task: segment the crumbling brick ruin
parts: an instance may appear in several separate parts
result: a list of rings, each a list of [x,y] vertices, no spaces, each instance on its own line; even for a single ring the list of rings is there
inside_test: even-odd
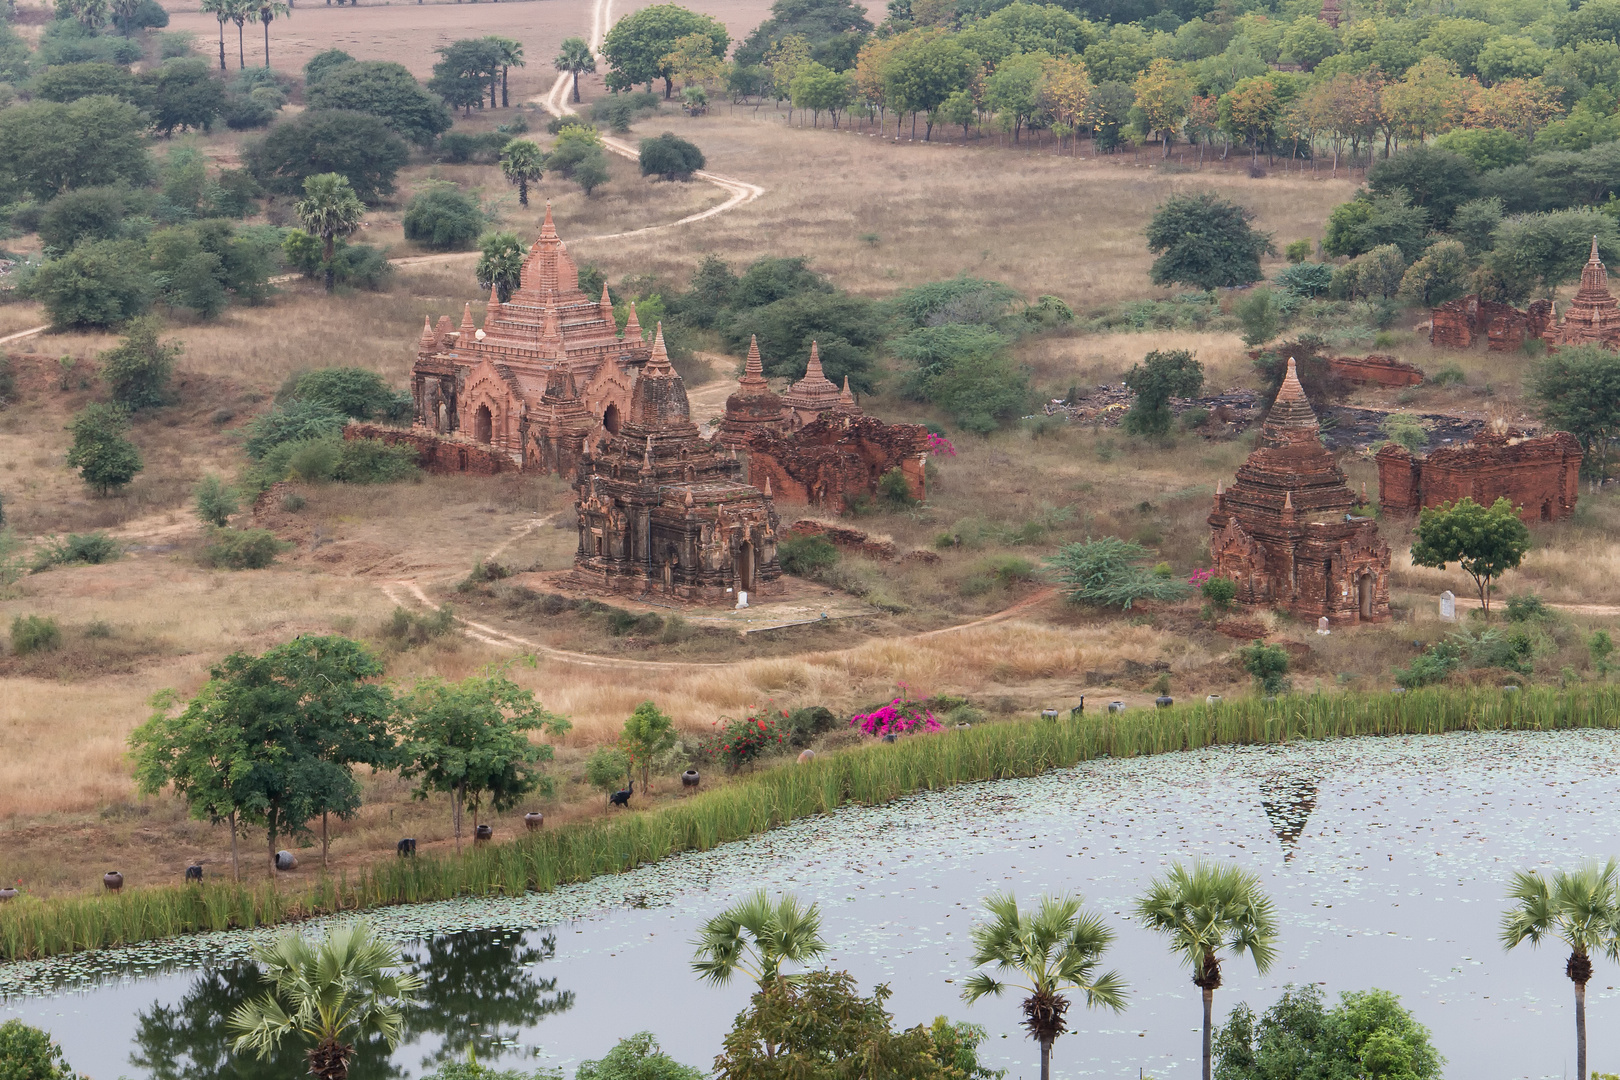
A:
[[[498,473],[516,471],[519,467],[508,456],[488,446],[481,446],[467,439],[453,435],[439,435],[421,426],[404,429],[352,420],[343,430],[344,439],[375,439],[390,445],[410,445],[416,449],[418,456],[417,464],[424,471],[435,474],[493,475]]]
[[[1534,300],[1524,312],[1505,304],[1483,300],[1477,295],[1471,294],[1435,308],[1432,313],[1430,340],[1435,347],[1470,348],[1482,335],[1487,339],[1489,351],[1505,352],[1519,348],[1526,339],[1544,337],[1552,327],[1555,313],[1552,302],[1546,299]]]
[[[1423,382],[1423,372],[1415,366],[1389,355],[1373,354],[1364,358],[1350,357],[1335,357],[1328,361],[1331,374],[1348,382],[1397,387],[1414,386]]]
[[[926,498],[925,467],[929,432],[921,425],[891,425],[862,414],[845,379],[842,390],[825,377],[816,344],[812,344],[805,378],[792,384],[784,395],[775,394],[766,383],[757,341],[752,341],[738,391],[730,397],[715,441],[744,456],[751,484],[770,484],[780,501],[803,503],[842,513],[854,495],[875,496],[879,479],[896,468],[905,476],[912,498]]]
[[[540,235],[524,261],[518,288],[503,303],[493,287],[482,327],[475,329],[470,304],[465,306],[459,330],[452,330],[448,315],[424,324],[412,377],[416,424],[429,434],[454,435],[508,457],[516,467],[573,475],[587,439],[617,433],[629,405],[636,374],[652,352],[632,309],[624,332],[619,333],[605,285],[599,301],[589,297],[579,288],[578,271],[556,231],[548,204]]]
[[[1380,508],[1390,513],[1412,513],[1466,497],[1486,506],[1505,496],[1527,522],[1560,520],[1570,515],[1576,506],[1582,449],[1577,439],[1566,431],[1530,438],[1513,433],[1478,436],[1468,444],[1437,449],[1420,458],[1395,443],[1386,444],[1377,454]]]
[[[757,485],[769,481],[781,501],[804,503],[842,514],[852,496],[873,494],[881,477],[897,468],[906,479],[911,496],[919,501],[926,496],[925,468],[929,432],[921,425],[891,425],[869,416],[825,415],[790,434],[782,435],[766,430],[753,432],[747,448],[750,481]]]
[[[1234,580],[1241,603],[1279,606],[1299,617],[1350,624],[1388,619],[1391,552],[1371,519],[1350,515],[1355,499],[1332,455],[1321,443],[1319,424],[1289,359],[1286,376],[1261,431],[1258,446],[1239,469],[1235,483],[1227,490],[1217,483],[1211,526],[1210,552],[1215,573]]]

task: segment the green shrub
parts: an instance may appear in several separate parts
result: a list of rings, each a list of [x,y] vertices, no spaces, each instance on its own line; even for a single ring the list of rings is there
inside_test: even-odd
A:
[[[1506,617],[1511,622],[1522,622],[1537,621],[1549,618],[1553,615],[1552,610],[1538,594],[1525,594],[1509,597],[1506,606]]]
[[[346,423],[346,414],[336,406],[320,400],[293,400],[282,406],[275,407],[268,413],[255,419],[249,427],[244,449],[252,459],[261,460],[273,449],[284,444],[339,435]]]
[[[404,236],[432,250],[445,251],[470,250],[485,226],[485,216],[475,202],[452,186],[438,186],[415,196],[408,205],[403,221]]]
[[[342,439],[337,436],[294,443],[287,460],[287,477],[317,484],[334,479],[342,457]]]
[[[61,631],[56,621],[52,617],[35,615],[20,615],[15,617],[11,625],[10,634],[12,647],[17,656],[25,656],[35,652],[52,651],[61,645]]]
[[[398,482],[416,477],[420,472],[417,464],[419,455],[415,447],[408,444],[390,444],[374,439],[341,440],[338,463],[333,477],[342,482],[356,484],[374,484]]]
[[[396,606],[390,616],[380,627],[379,636],[391,647],[401,650],[424,645],[454,629],[455,620],[452,608],[447,604],[433,609],[426,613],[418,613]]]
[[[288,396],[292,401],[318,403],[354,419],[374,419],[400,420],[409,418],[413,405],[409,394],[394,391],[377,372],[357,367],[330,367],[303,372],[292,379]]]
[[[1236,597],[1237,589],[1236,583],[1231,579],[1217,576],[1208,578],[1199,588],[1203,597],[1216,611],[1226,611],[1231,607]]]
[[[621,1040],[599,1061],[585,1060],[578,1066],[574,1080],[703,1080],[707,1074],[703,1071],[677,1062],[662,1051],[652,1032],[641,1032]]]
[[[1238,654],[1245,670],[1256,682],[1267,696],[1275,696],[1288,690],[1289,655],[1282,647],[1256,642],[1239,650]]]
[[[116,560],[122,552],[121,547],[106,532],[98,532],[88,534],[71,534],[64,540],[52,545],[44,546],[36,556],[33,568],[36,572],[55,566],[83,564],[97,565]]]
[[[281,541],[270,530],[258,529],[235,530],[221,527],[212,532],[208,544],[202,549],[199,558],[204,565],[218,569],[263,569],[273,564],[277,555],[293,546]]]
[[[67,1064],[60,1049],[45,1031],[25,1025],[20,1019],[11,1019],[0,1025],[0,1076],[7,1080],[75,1080],[75,1074]]]
[[[1453,642],[1439,642],[1425,650],[1406,668],[1395,668],[1392,675],[1397,685],[1413,689],[1442,682],[1461,666],[1462,650]]]
[[[630,760],[623,750],[614,745],[599,747],[586,761],[586,779],[593,786],[604,791],[620,790],[621,786],[630,775]]]
[[[1467,376],[1460,366],[1453,364],[1447,364],[1432,376],[1428,376],[1425,380],[1430,386],[1441,387],[1464,384]]]
[[[472,591],[476,586],[504,579],[512,575],[512,570],[499,562],[478,560],[469,573],[457,586],[458,591],[464,592]]]
[[[913,495],[909,480],[900,468],[892,468],[880,477],[876,487],[878,497],[883,503],[896,508],[907,508],[917,505],[920,501]]]
[[[220,477],[212,473],[203,477],[194,490],[194,505],[197,516],[206,526],[223,527],[228,525],[230,516],[238,511],[239,505],[235,491],[224,484]]]
[[[807,746],[816,736],[835,729],[841,726],[838,716],[822,705],[804,707],[794,710],[786,717],[784,725],[791,745],[802,747]]]
[[[656,176],[666,181],[689,180],[694,172],[703,168],[706,162],[702,151],[694,144],[667,131],[658,137],[641,140],[639,147],[639,161],[641,174],[645,176]]]
[[[1070,602],[1100,607],[1117,607],[1127,611],[1137,600],[1149,599],[1167,602],[1183,599],[1188,587],[1177,580],[1157,577],[1142,564],[1149,554],[1141,545],[1110,537],[1067,545],[1046,562],[1047,567],[1064,587]]]
[[[1274,280],[1279,287],[1292,296],[1304,299],[1312,299],[1326,294],[1331,286],[1333,274],[1333,266],[1321,263],[1301,262],[1284,269],[1275,275]]]
[[[813,578],[836,563],[840,555],[838,548],[823,536],[788,533],[782,537],[777,549],[779,563],[783,571],[796,576]]]
[[[1429,434],[1418,418],[1412,415],[1398,413],[1387,416],[1380,427],[1388,441],[1401,446],[1414,454],[1420,453],[1428,446]]]
[[[1302,239],[1289,243],[1286,247],[1284,253],[1288,262],[1292,264],[1301,264],[1310,258],[1313,250],[1313,243],[1308,239]]]

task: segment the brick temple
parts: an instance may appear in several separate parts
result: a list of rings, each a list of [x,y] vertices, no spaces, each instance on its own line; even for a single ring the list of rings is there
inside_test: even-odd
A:
[[[905,478],[910,495],[919,501],[926,497],[925,463],[928,452],[928,430],[920,425],[892,424],[864,415],[851,392],[847,375],[841,388],[825,376],[816,343],[812,343],[804,377],[779,394],[771,390],[764,376],[757,339],[751,342],[738,390],[729,397],[715,441],[740,455],[751,483],[772,485],[776,498],[843,513],[854,498],[874,496],[882,476],[897,469]]]
[[[1411,513],[1467,497],[1487,507],[1503,496],[1515,506],[1525,523],[1560,521],[1573,513],[1577,501],[1582,449],[1578,440],[1567,431],[1527,438],[1512,430],[1498,434],[1484,434],[1461,446],[1436,448],[1420,458],[1394,442],[1386,444],[1377,454],[1380,506],[1388,513]]]
[[[1620,350],[1620,305],[1610,291],[1595,235],[1578,289],[1562,319],[1558,319],[1551,299],[1535,299],[1523,312],[1506,304],[1487,301],[1471,294],[1433,309],[1430,326],[1430,344],[1444,347],[1469,348],[1482,336],[1487,339],[1489,351],[1509,351],[1519,348],[1527,339],[1542,338],[1552,347],[1597,344]]]
[[[1606,269],[1599,256],[1597,239],[1594,235],[1587,264],[1583,267],[1580,285],[1571,304],[1555,331],[1547,334],[1549,341],[1557,345],[1601,344],[1611,349],[1620,347],[1620,306],[1608,289]]]
[[[781,572],[776,553],[779,522],[768,481],[763,491],[740,480],[741,464],[735,455],[701,436],[692,420],[683,381],[669,363],[660,324],[648,358],[632,390],[623,425],[602,439],[594,453],[588,444],[575,481],[579,541],[570,583],[597,593],[654,594],[685,601],[717,603],[731,602],[739,592],[768,596],[779,592]]]
[[[632,310],[624,333],[619,333],[605,285],[600,299],[589,298],[580,288],[577,269],[555,228],[548,204],[540,235],[523,262],[519,285],[503,303],[493,288],[481,327],[475,327],[469,302],[465,307],[459,328],[452,329],[449,317],[425,321],[411,378],[417,425],[427,434],[483,446],[510,459],[517,466],[571,475],[577,468],[587,439],[617,433],[629,408],[636,375],[652,353]]]
[[[1290,359],[1285,377],[1252,452],[1228,489],[1218,485],[1208,522],[1212,529],[1210,549],[1214,573],[1234,580],[1240,603],[1279,607],[1302,619],[1326,618],[1341,625],[1388,619],[1391,552],[1371,518],[1351,515],[1355,499],[1331,453],[1321,443],[1319,426]]]

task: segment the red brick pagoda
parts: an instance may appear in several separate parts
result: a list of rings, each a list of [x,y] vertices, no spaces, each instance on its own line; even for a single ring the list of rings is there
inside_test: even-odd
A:
[[[1571,305],[1554,333],[1548,335],[1556,345],[1602,344],[1612,349],[1620,347],[1620,308],[1608,288],[1606,270],[1599,257],[1597,239],[1594,235],[1588,262],[1583,269],[1580,286]]]
[[[1301,618],[1321,618],[1343,625],[1388,619],[1391,552],[1371,519],[1350,514],[1356,501],[1333,457],[1320,441],[1318,421],[1298,380],[1293,359],[1260,434],[1258,446],[1238,471],[1235,483],[1224,491],[1218,482],[1210,524],[1210,553],[1215,573],[1235,581],[1239,603],[1280,607]]]

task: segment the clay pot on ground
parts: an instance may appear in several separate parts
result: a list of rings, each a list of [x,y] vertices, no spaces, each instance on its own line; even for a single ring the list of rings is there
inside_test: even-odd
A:
[[[5,902],[15,898],[19,893],[18,889],[11,887],[0,888],[0,902]]]
[[[298,861],[294,854],[290,851],[286,850],[281,850],[276,853],[275,860],[275,868],[279,871],[290,871],[296,869]]]
[[[886,743],[895,743],[897,740],[897,734],[893,732],[889,732],[882,735],[882,740]]]
[[[814,760],[816,756],[814,751],[805,748],[798,756],[796,760],[798,764],[806,764]]]
[[[1222,696],[1217,694],[1211,694],[1206,696],[1206,705],[1219,705],[1222,701]]]
[[[474,843],[484,843],[489,842],[492,838],[493,833],[492,826],[482,824],[475,827]]]
[[[113,871],[105,874],[103,878],[104,887],[108,890],[115,893],[121,890],[124,880],[124,876],[119,872]]]
[[[1124,702],[1119,700],[1110,701],[1107,708],[1109,713],[1123,713],[1127,708]]]
[[[543,825],[544,817],[543,813],[539,812],[527,812],[524,816],[524,821],[528,830],[533,831],[540,829]]]
[[[684,789],[694,789],[699,786],[701,779],[699,771],[695,769],[689,769],[684,771],[681,777],[682,785]]]

